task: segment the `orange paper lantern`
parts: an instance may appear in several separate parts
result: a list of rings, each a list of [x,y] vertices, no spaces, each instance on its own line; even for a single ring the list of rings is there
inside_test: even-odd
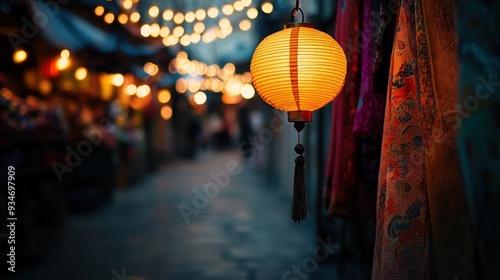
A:
[[[305,159],[302,155],[306,149],[300,142],[300,133],[305,126],[305,122],[312,122],[312,112],[326,105],[338,96],[344,84],[346,74],[347,62],[344,52],[340,46],[331,36],[314,28],[313,24],[293,22],[294,18],[298,10],[302,13],[297,0],[296,7],[292,10],[292,23],[286,24],[282,30],[268,36],[257,46],[252,58],[250,68],[255,88],[263,100],[275,108],[286,111],[290,122],[294,122],[294,126],[299,134],[298,143],[295,147],[295,151],[298,155],[295,160],[294,185],[292,207],[292,219],[299,223],[307,218],[304,169]]]
[[[333,100],[340,92],[344,84],[347,63],[345,55],[339,44],[329,35],[313,28],[313,24],[301,23],[291,23],[286,25],[284,29],[268,36],[257,47],[253,55],[250,68],[255,88],[261,97],[274,108],[288,112],[290,121],[312,121],[312,111],[319,109]]]

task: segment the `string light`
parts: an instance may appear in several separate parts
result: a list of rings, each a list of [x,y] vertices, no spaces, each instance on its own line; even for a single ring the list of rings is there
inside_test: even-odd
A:
[[[176,13],[173,19],[173,21],[177,24],[181,24],[184,20],[184,14],[180,12],[179,12],[177,13]]]
[[[242,20],[239,24],[240,29],[243,31],[248,31],[251,27],[251,22],[248,20]]]
[[[163,89],[159,91],[157,98],[160,103],[167,103],[169,102],[171,98],[171,94],[169,90],[167,89]]]
[[[135,23],[139,21],[140,19],[140,13],[136,12],[132,12],[134,13],[131,13],[130,17],[130,21]]]
[[[199,34],[203,33],[203,32],[205,29],[205,24],[202,22],[197,22],[194,26],[193,28],[194,32]]]
[[[24,62],[27,58],[27,52],[23,50],[17,50],[13,55],[13,61],[18,64]]]
[[[123,8],[127,10],[131,9],[133,5],[133,2],[130,0],[124,0],[122,4]]]
[[[206,14],[205,10],[201,9],[199,9],[196,11],[196,15],[195,15],[197,20],[201,21],[205,19],[206,18]]]
[[[273,9],[273,5],[269,2],[266,2],[262,4],[261,8],[264,13],[268,14],[272,13]]]
[[[121,13],[118,17],[118,21],[122,24],[126,24],[128,20],[128,16],[127,15],[122,13],[122,15]]]
[[[255,19],[258,15],[258,10],[255,8],[251,8],[247,10],[247,14],[248,18],[253,19]]]
[[[155,23],[154,22],[151,26],[151,36],[154,37],[158,37],[160,34],[160,28],[159,24]]]
[[[245,7],[242,1],[235,1],[233,5],[234,9],[234,10],[238,11],[242,11]]]
[[[229,4],[227,4],[222,7],[222,12],[226,15],[231,15],[234,11],[233,5]]]
[[[122,85],[123,85],[124,81],[124,79],[123,75],[118,73],[119,74],[116,74],[112,75],[112,83],[113,85],[118,87]]]
[[[85,79],[87,76],[87,69],[84,67],[78,67],[80,68],[76,69],[75,74],[75,78],[80,81]]]
[[[125,87],[125,93],[129,95],[133,95],[135,94],[137,90],[137,86],[134,84],[130,84]]]
[[[97,6],[94,11],[97,16],[102,16],[104,13],[104,7],[102,6]]]
[[[193,22],[196,18],[195,13],[190,11],[191,12],[187,12],[184,16],[185,21],[189,23]]]
[[[149,37],[151,34],[151,26],[149,24],[145,24],[141,26],[140,32],[143,37]]]
[[[104,18],[104,21],[109,24],[111,24],[114,20],[115,17],[113,13],[109,12],[111,13],[107,13]]]
[[[173,11],[169,9],[168,9],[164,11],[162,16],[164,20],[168,21],[172,20],[172,19],[174,15]]]
[[[216,7],[212,7],[207,10],[207,15],[211,18],[216,18],[218,16],[219,12],[217,8]]]
[[[151,18],[156,18],[159,14],[159,10],[158,6],[154,6],[156,5],[150,7],[148,13]]]
[[[172,117],[173,113],[173,111],[171,107],[167,105],[164,105],[160,111],[160,113],[161,115],[164,120],[168,120]]]
[[[162,36],[165,47],[177,44],[181,42],[185,45],[202,41],[206,43],[212,42],[219,38],[223,39],[233,33],[233,27],[227,18],[219,19],[219,27],[211,28],[207,30],[204,21],[207,18],[218,18],[220,10],[226,17],[235,14],[233,13],[245,12],[248,19],[241,19],[238,25],[241,31],[246,31],[250,30],[252,24],[250,20],[258,18],[259,12],[256,8],[252,7],[252,0],[235,0],[231,3],[224,4],[221,8],[214,6],[205,9],[201,8],[196,10],[188,11],[184,13],[180,12],[176,12],[171,9],[165,9],[161,15],[165,21],[174,21],[175,27],[163,26],[154,23],[150,25],[141,25],[141,35],[145,37],[155,37]],[[115,19],[121,24],[125,24],[129,21],[135,23],[139,22],[141,18],[138,7],[134,7],[140,0],[122,0],[121,4],[126,12],[115,15],[111,12],[105,13],[104,7],[100,5],[95,8],[96,15],[103,16],[105,22],[111,24]],[[190,23],[195,22],[195,20],[199,21],[193,25],[193,30],[191,34],[184,29],[182,33],[179,31],[175,34],[177,38],[169,37],[174,30],[184,22]],[[160,9],[157,5],[153,5],[146,10],[151,18],[157,18],[160,14]],[[273,10],[273,4],[270,2],[266,2],[261,5],[261,11],[269,15]],[[182,39],[182,35],[187,35]],[[132,11],[129,15],[128,10]]]

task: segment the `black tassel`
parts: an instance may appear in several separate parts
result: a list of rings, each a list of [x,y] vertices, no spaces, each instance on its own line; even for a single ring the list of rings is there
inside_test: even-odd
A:
[[[294,181],[294,186],[292,204],[292,219],[295,223],[299,223],[307,219],[306,195],[304,169],[305,159],[302,155],[305,149],[303,145],[299,143],[296,145],[295,150],[299,155],[295,160]]]

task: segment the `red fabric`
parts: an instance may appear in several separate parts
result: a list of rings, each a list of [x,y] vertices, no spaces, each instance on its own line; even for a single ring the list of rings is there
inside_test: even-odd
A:
[[[330,215],[341,216],[351,215],[355,209],[357,185],[357,172],[356,168],[357,164],[356,160],[358,153],[359,140],[352,132],[353,125],[360,84],[361,28],[362,1],[338,1],[335,36],[334,36],[346,53],[348,73],[343,90],[333,103],[331,138],[327,168],[327,182],[324,189],[324,197],[328,206],[328,211]]]
[[[419,0],[402,1],[399,11],[391,64],[389,85],[386,108],[379,178],[376,243],[372,279],[430,279],[430,232],[428,212],[426,173],[425,164],[425,148],[424,143],[431,131],[430,125],[437,114],[430,70],[430,60],[420,2]]]

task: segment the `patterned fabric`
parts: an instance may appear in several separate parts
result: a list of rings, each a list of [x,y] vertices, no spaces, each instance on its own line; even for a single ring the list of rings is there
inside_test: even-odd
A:
[[[352,215],[355,211],[355,207],[357,187],[357,172],[356,168],[359,145],[359,138],[352,134],[352,129],[359,90],[360,80],[360,55],[361,43],[359,39],[361,24],[362,7],[363,1],[359,1],[343,0],[338,2],[335,34],[335,38],[339,43],[346,53],[348,73],[343,90],[333,103],[331,138],[326,175],[327,175],[327,180],[324,190],[324,198],[328,209],[329,215],[336,216],[347,216]]]
[[[427,124],[432,121],[436,111],[434,97],[432,90],[429,64],[430,64],[425,33],[425,26],[421,17],[421,7],[418,0],[401,0],[393,49],[392,61],[384,124],[384,130],[379,178],[376,243],[372,279],[430,279],[430,236],[426,186],[426,171],[423,163],[424,151],[424,139],[431,129]]]
[[[478,242],[477,252],[479,261],[476,270],[479,279],[498,279],[500,272],[500,111],[500,36],[500,2],[490,0],[473,0],[471,1],[457,1],[457,17],[459,18],[457,31],[459,42],[459,59],[460,65],[458,110],[448,118],[459,130],[458,143],[469,211],[474,235]]]

